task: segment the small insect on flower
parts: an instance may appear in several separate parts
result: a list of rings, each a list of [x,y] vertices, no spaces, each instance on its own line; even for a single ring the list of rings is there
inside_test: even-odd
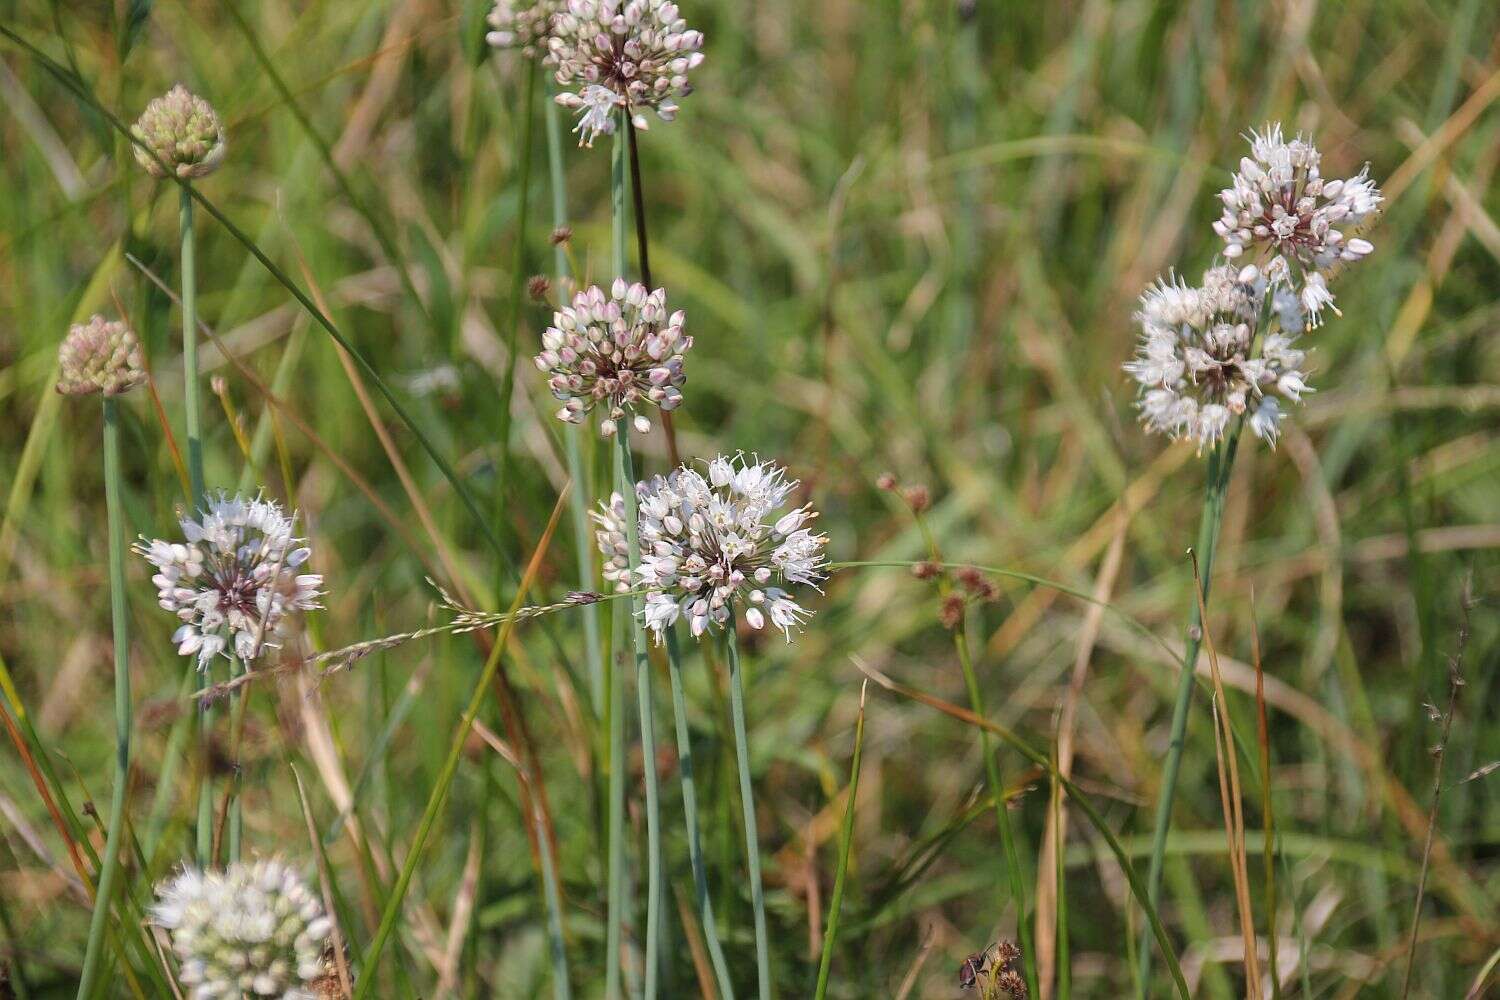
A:
[[[1002,940],[995,943],[985,950],[968,956],[960,966],[958,977],[960,990],[978,989],[980,1000],[1027,1000],[1028,992],[1025,982],[1017,970],[1016,965],[1021,956],[1020,950],[1011,942]]]
[[[686,466],[638,485],[640,557],[637,582],[647,588],[644,624],[659,637],[682,616],[695,636],[726,624],[735,603],[742,603],[746,624],[758,631],[769,622],[791,639],[791,629],[810,615],[780,584],[803,584],[815,587],[825,577],[827,536],[813,533],[807,526],[818,514],[807,505],[779,514],[798,484],[776,464],[751,461],[740,455],[731,458],[720,456],[709,463],[706,475]],[[623,525],[607,513],[596,518],[607,528],[598,535],[607,559],[620,566]]]
[[[145,382],[146,372],[138,339],[124,322],[108,321],[95,314],[87,323],[72,326],[59,351],[59,374],[56,386],[58,392],[68,395],[82,395],[100,393],[109,396],[123,394]]]
[[[1323,307],[1332,307],[1333,298],[1326,285],[1331,270],[1342,264],[1362,259],[1374,250],[1372,243],[1354,234],[1377,212],[1383,196],[1369,176],[1368,165],[1354,176],[1341,180],[1325,180],[1320,173],[1321,154],[1312,143],[1300,135],[1289,141],[1284,140],[1280,123],[1269,123],[1261,133],[1250,133],[1251,156],[1242,158],[1231,187],[1219,193],[1225,210],[1213,228],[1225,240],[1225,256],[1233,261],[1250,251],[1272,282],[1285,280],[1305,313],[1307,326],[1318,326]]]
[[[154,157],[139,145],[132,148],[136,159],[152,176],[162,178],[173,174],[182,178],[199,178],[212,173],[222,161],[226,152],[226,135],[217,115],[207,101],[192,94],[179,84],[166,94],[151,101],[131,130],[132,135],[149,149]]]
[[[161,883],[156,889],[157,901],[150,912],[152,922],[167,930],[180,963],[179,980],[187,987],[189,1000],[238,1000],[249,997],[277,997],[286,1000],[314,1000],[330,971],[325,958],[332,926],[320,902],[297,873],[277,859],[231,864],[227,870],[203,872],[189,867]]]
[[[626,108],[636,129],[649,127],[642,110],[651,108],[662,121],[672,121],[678,109],[673,97],[690,93],[687,73],[702,63],[703,33],[688,28],[675,3],[662,0],[568,0],[550,23],[549,53],[544,61],[556,69],[556,81],[569,90],[557,96],[557,103],[580,114],[580,145],[591,145],[599,134],[612,134],[616,126],[614,109]]]
[[[553,314],[553,325],[542,333],[543,351],[534,358],[537,369],[550,375],[549,385],[555,397],[565,403],[556,415],[566,422],[581,423],[596,405],[608,408],[599,430],[606,438],[618,432],[618,421],[647,403],[669,412],[682,402],[683,353],[692,347],[692,338],[683,333],[685,314],[680,310],[667,315],[665,289],[647,290],[644,285],[615,280],[608,298],[597,285],[580,291],[569,304]],[[651,428],[646,415],[634,412],[632,423],[642,434]]]
[[[296,515],[287,516],[275,501],[258,496],[250,499],[219,493],[197,517],[180,519],[184,542],[142,539],[133,549],[158,569],[152,580],[158,588],[159,604],[184,622],[173,635],[180,655],[197,655],[199,669],[205,669],[218,654],[234,655],[247,665],[276,644],[273,639],[284,632],[289,613],[320,608],[322,576],[296,573],[309,557],[310,549],[292,534]]]
[[[1176,278],[1160,280],[1143,294],[1136,318],[1142,330],[1136,357],[1123,368],[1139,383],[1141,420],[1148,431],[1194,440],[1200,448],[1214,445],[1226,432],[1232,419],[1245,414],[1252,432],[1274,445],[1283,415],[1276,395],[1299,403],[1302,394],[1311,391],[1302,368],[1306,354],[1295,346],[1295,336],[1281,332],[1267,334],[1255,349],[1253,326],[1268,286],[1254,266],[1241,269],[1220,265],[1205,272],[1202,286],[1190,287]]]

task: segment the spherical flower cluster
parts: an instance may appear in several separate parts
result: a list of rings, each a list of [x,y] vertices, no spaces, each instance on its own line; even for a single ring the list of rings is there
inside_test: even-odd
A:
[[[87,323],[72,326],[59,351],[59,375],[56,387],[61,394],[76,395],[99,393],[110,396],[126,392],[143,383],[146,377],[140,345],[135,335],[122,321],[106,321],[101,315],[94,315]]]
[[[322,576],[295,572],[310,556],[310,550],[292,534],[295,515],[287,516],[275,501],[259,497],[250,499],[224,494],[208,499],[208,508],[197,517],[180,520],[185,542],[144,539],[133,548],[158,570],[152,579],[158,588],[159,604],[184,622],[173,635],[180,655],[197,655],[199,668],[204,670],[215,656],[229,651],[247,665],[276,642],[270,641],[283,632],[290,612],[320,608]]]
[[[131,130],[132,135],[155,154],[154,158],[139,146],[133,146],[136,159],[153,176],[160,178],[173,174],[182,178],[205,177],[217,168],[226,153],[225,132],[215,111],[205,100],[192,94],[179,84],[166,94],[151,101]]]
[[[1271,281],[1286,279],[1299,298],[1310,326],[1318,326],[1322,309],[1334,302],[1326,284],[1329,270],[1339,265],[1361,259],[1373,251],[1373,244],[1352,234],[1376,213],[1383,198],[1364,167],[1356,176],[1341,180],[1325,180],[1320,173],[1320,152],[1302,136],[1285,142],[1280,124],[1268,124],[1262,133],[1250,133],[1251,156],[1242,158],[1231,187],[1219,193],[1225,209],[1213,228],[1225,241],[1225,256],[1233,261],[1250,251]]]
[[[824,578],[826,535],[815,534],[806,526],[818,516],[808,505],[778,514],[798,484],[774,464],[748,461],[741,455],[732,459],[721,456],[709,463],[706,476],[686,466],[638,485],[640,558],[636,582],[647,589],[643,623],[659,637],[681,617],[686,619],[693,636],[725,625],[736,602],[742,603],[744,618],[752,628],[762,629],[768,621],[791,638],[791,629],[810,614],[778,583],[816,585]],[[601,543],[609,543],[605,558],[619,560],[621,520],[602,519]]]
[[[609,297],[596,285],[577,293],[571,304],[554,313],[552,326],[543,332],[543,351],[534,358],[537,369],[550,375],[549,385],[555,397],[565,403],[557,414],[560,419],[579,424],[597,404],[608,408],[599,428],[604,436],[616,434],[618,420],[648,402],[668,412],[682,403],[683,353],[692,347],[692,338],[683,334],[684,312],[667,313],[665,289],[648,292],[644,285],[615,280]],[[641,433],[650,429],[650,420],[637,411],[632,422]]]
[[[519,48],[528,59],[547,55],[554,21],[563,4],[562,0],[540,0],[527,4],[518,4],[511,0],[497,0],[486,20],[492,30],[485,35],[488,44],[497,48]]]
[[[665,0],[569,0],[552,21],[547,63],[555,67],[557,82],[569,91],[556,97],[558,103],[580,114],[578,130],[583,145],[591,145],[595,136],[615,131],[615,108],[626,108],[636,128],[648,127],[642,110],[651,108],[663,122],[673,120],[678,109],[673,98],[691,92],[686,73],[702,63],[703,33],[688,29],[675,3]]]
[[[191,1000],[240,1000],[253,997],[274,997],[283,1000],[316,1000],[315,987],[328,973],[324,956],[332,927],[319,900],[293,870],[275,859],[233,864],[223,872],[187,869],[160,884],[151,914],[153,922],[167,930],[181,964],[179,976]]]
[[[1141,418],[1148,431],[1194,440],[1200,448],[1213,445],[1226,433],[1231,419],[1244,414],[1253,433],[1274,445],[1283,415],[1276,395],[1296,402],[1309,388],[1302,367],[1306,356],[1287,332],[1267,333],[1256,350],[1254,327],[1267,292],[1267,280],[1252,266],[1239,270],[1221,265],[1206,272],[1201,287],[1191,287],[1177,279],[1160,281],[1144,293],[1136,319],[1143,331],[1136,358],[1124,366],[1139,384]]]

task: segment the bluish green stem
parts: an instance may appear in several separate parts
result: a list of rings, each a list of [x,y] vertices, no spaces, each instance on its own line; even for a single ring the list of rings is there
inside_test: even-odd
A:
[[[1172,808],[1185,740],[1187,722],[1195,679],[1195,666],[1201,640],[1202,624],[1196,594],[1190,605],[1183,664],[1174,704],[1170,741],[1163,766],[1162,784],[1155,817],[1155,828],[1147,877],[1147,894],[1152,907],[1158,907],[1166,843],[1170,829]],[[1237,422],[1227,436],[1214,448],[1209,457],[1205,498],[1200,519],[1196,551],[1198,555],[1202,584],[1202,603],[1206,608],[1212,581],[1212,571],[1224,504],[1242,425]],[[1151,950],[1149,939],[1143,934],[1140,944],[1140,995],[1144,998],[1149,990]]]
[[[78,993],[79,999],[90,996],[99,972],[115,884],[119,875],[121,850],[126,816],[132,728],[132,708],[130,691],[127,595],[124,570],[125,533],[121,493],[123,476],[121,465],[119,416],[115,399],[105,397],[103,401],[104,435],[104,472],[106,495],[111,608],[114,646],[116,735],[115,775],[107,837]]]
[[[678,762],[695,896],[711,960],[723,1000],[734,1000],[734,992],[722,946],[718,937],[702,849],[698,817],[693,757],[687,719],[687,709],[682,679],[680,651],[674,627],[668,627],[666,634],[667,657],[673,703],[678,755]]]
[[[617,608],[612,611],[612,644],[606,668],[608,699],[607,713],[609,737],[608,770],[608,895],[606,925],[606,1000],[618,1000],[620,993],[621,944],[625,902],[624,811],[625,786],[624,769],[623,670],[618,659],[624,654],[627,608]],[[625,265],[625,201],[626,167],[624,130],[622,126],[616,130],[612,164],[611,187],[612,232],[611,251],[612,269],[616,275],[623,276]]]
[[[534,819],[540,855],[544,890],[548,913],[548,927],[554,971],[554,995],[557,1000],[571,1000],[572,995],[568,970],[562,914],[562,906],[558,883],[555,860],[551,851],[551,843],[539,813]]]
[[[772,994],[769,959],[769,950],[758,840],[758,833],[751,777],[744,702],[743,683],[736,633],[736,616],[732,608],[724,625],[727,657],[730,669],[732,726],[734,734],[751,888],[757,961],[759,1000],[769,1000]]]
[[[654,710],[647,641],[643,625],[644,603],[642,595],[631,598],[632,614],[628,625],[633,639],[646,801],[648,865],[645,974],[644,994],[647,1000],[652,1000],[656,997],[660,930],[661,862],[659,793],[654,732]],[[624,501],[627,547],[632,579],[636,578],[639,562],[637,501],[633,458],[629,442],[629,425],[625,424],[616,433],[617,483]]]

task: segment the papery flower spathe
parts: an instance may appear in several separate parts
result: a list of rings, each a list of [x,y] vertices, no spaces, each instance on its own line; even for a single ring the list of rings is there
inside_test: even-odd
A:
[[[275,997],[284,1000],[317,1000],[315,988],[330,972],[324,957],[332,927],[321,903],[296,872],[275,858],[231,864],[227,870],[203,872],[189,867],[159,885],[150,921],[167,930],[180,963],[179,980],[187,987],[189,1000],[240,1000],[251,997]]]
[[[551,21],[546,63],[555,67],[556,81],[568,91],[555,98],[559,104],[581,114],[578,130],[581,145],[590,145],[598,134],[611,134],[616,126],[613,108],[626,108],[636,129],[649,127],[643,111],[651,108],[662,121],[671,121],[678,110],[674,98],[690,92],[687,73],[702,63],[703,33],[688,28],[675,3],[663,0],[568,0]]]
[[[818,515],[809,505],[782,512],[797,485],[778,465],[736,457],[719,456],[707,465],[707,475],[687,466],[637,485],[640,557],[634,583],[647,589],[643,623],[659,637],[682,617],[695,637],[710,628],[724,628],[736,603],[741,605],[745,622],[757,630],[769,623],[791,638],[791,630],[810,615],[784,586],[798,584],[816,587],[825,576],[827,538],[807,527]],[[597,518],[602,528],[598,536],[606,557],[619,564],[623,539],[623,513],[607,507]]]
[[[1219,194],[1225,210],[1213,228],[1225,240],[1225,257],[1233,261],[1248,254],[1273,284],[1283,279],[1291,286],[1306,314],[1306,326],[1318,326],[1323,308],[1333,306],[1333,298],[1326,285],[1329,272],[1342,264],[1360,260],[1374,250],[1372,243],[1355,234],[1377,212],[1383,197],[1369,176],[1368,165],[1357,174],[1343,180],[1325,180],[1320,173],[1321,154],[1312,143],[1300,135],[1286,142],[1280,124],[1272,123],[1248,136],[1252,156],[1242,158],[1232,184]]]
[[[571,423],[581,423],[596,405],[607,409],[599,431],[607,437],[618,432],[618,421],[633,412],[632,424],[641,432],[650,430],[650,420],[638,410],[649,403],[669,412],[682,402],[683,353],[692,347],[692,338],[683,333],[685,314],[680,310],[668,315],[664,288],[648,292],[644,285],[615,280],[608,298],[597,285],[580,291],[569,304],[553,314],[553,324],[542,335],[543,351],[534,358],[537,369],[550,375],[548,384],[555,397],[565,403],[556,416]]]
[[[1284,415],[1277,397],[1299,403],[1304,392],[1311,392],[1302,369],[1306,354],[1295,346],[1295,336],[1287,332],[1268,333],[1257,346],[1254,328],[1269,290],[1266,279],[1252,265],[1241,269],[1221,265],[1206,272],[1201,286],[1189,286],[1176,277],[1161,280],[1144,293],[1136,317],[1142,332],[1136,357],[1124,366],[1140,387],[1139,410],[1148,431],[1194,440],[1200,449],[1213,445],[1225,434],[1232,420],[1244,415],[1252,433],[1274,445]]]
[[[274,500],[218,494],[197,517],[180,519],[184,542],[144,539],[133,548],[159,571],[153,576],[162,608],[174,612],[183,623],[173,636],[180,655],[197,655],[199,668],[204,670],[217,654],[231,654],[248,664],[269,648],[275,648],[291,612],[320,608],[322,576],[296,572],[309,559],[310,549],[292,533],[296,514],[288,517]]]

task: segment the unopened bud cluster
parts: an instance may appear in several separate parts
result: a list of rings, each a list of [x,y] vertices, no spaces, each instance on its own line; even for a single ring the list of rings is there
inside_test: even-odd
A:
[[[518,48],[528,59],[543,56],[548,52],[548,45],[556,15],[563,6],[563,0],[540,0],[527,4],[518,4],[511,0],[497,0],[486,20],[491,29],[486,36],[487,43],[497,48]]]
[[[189,1000],[238,1000],[249,997],[277,997],[286,1000],[309,1000],[328,973],[325,955],[332,926],[319,900],[296,872],[276,859],[231,864],[225,871],[185,870],[161,884],[151,914],[153,922],[167,930],[180,964],[179,981],[188,988]]]
[[[578,424],[597,406],[606,412],[599,429],[605,437],[618,432],[618,421],[633,412],[633,424],[641,433],[650,429],[650,420],[638,410],[648,404],[670,412],[682,402],[683,353],[692,347],[692,338],[683,334],[684,312],[667,313],[665,289],[648,292],[644,285],[616,280],[608,296],[596,285],[580,291],[569,304],[553,314],[553,325],[543,332],[543,351],[534,358],[537,369],[549,375],[549,388],[562,403],[558,418]]]
[[[135,158],[153,176],[161,178],[173,175],[182,178],[199,178],[213,172],[222,161],[226,150],[225,132],[216,113],[207,101],[192,94],[179,84],[166,94],[151,101],[131,130],[133,136],[151,150],[134,147]]]
[[[102,394],[112,396],[126,392],[143,383],[146,377],[140,345],[135,335],[124,322],[106,320],[97,314],[86,323],[73,325],[59,350],[59,376],[56,387],[60,393],[71,395]]]

